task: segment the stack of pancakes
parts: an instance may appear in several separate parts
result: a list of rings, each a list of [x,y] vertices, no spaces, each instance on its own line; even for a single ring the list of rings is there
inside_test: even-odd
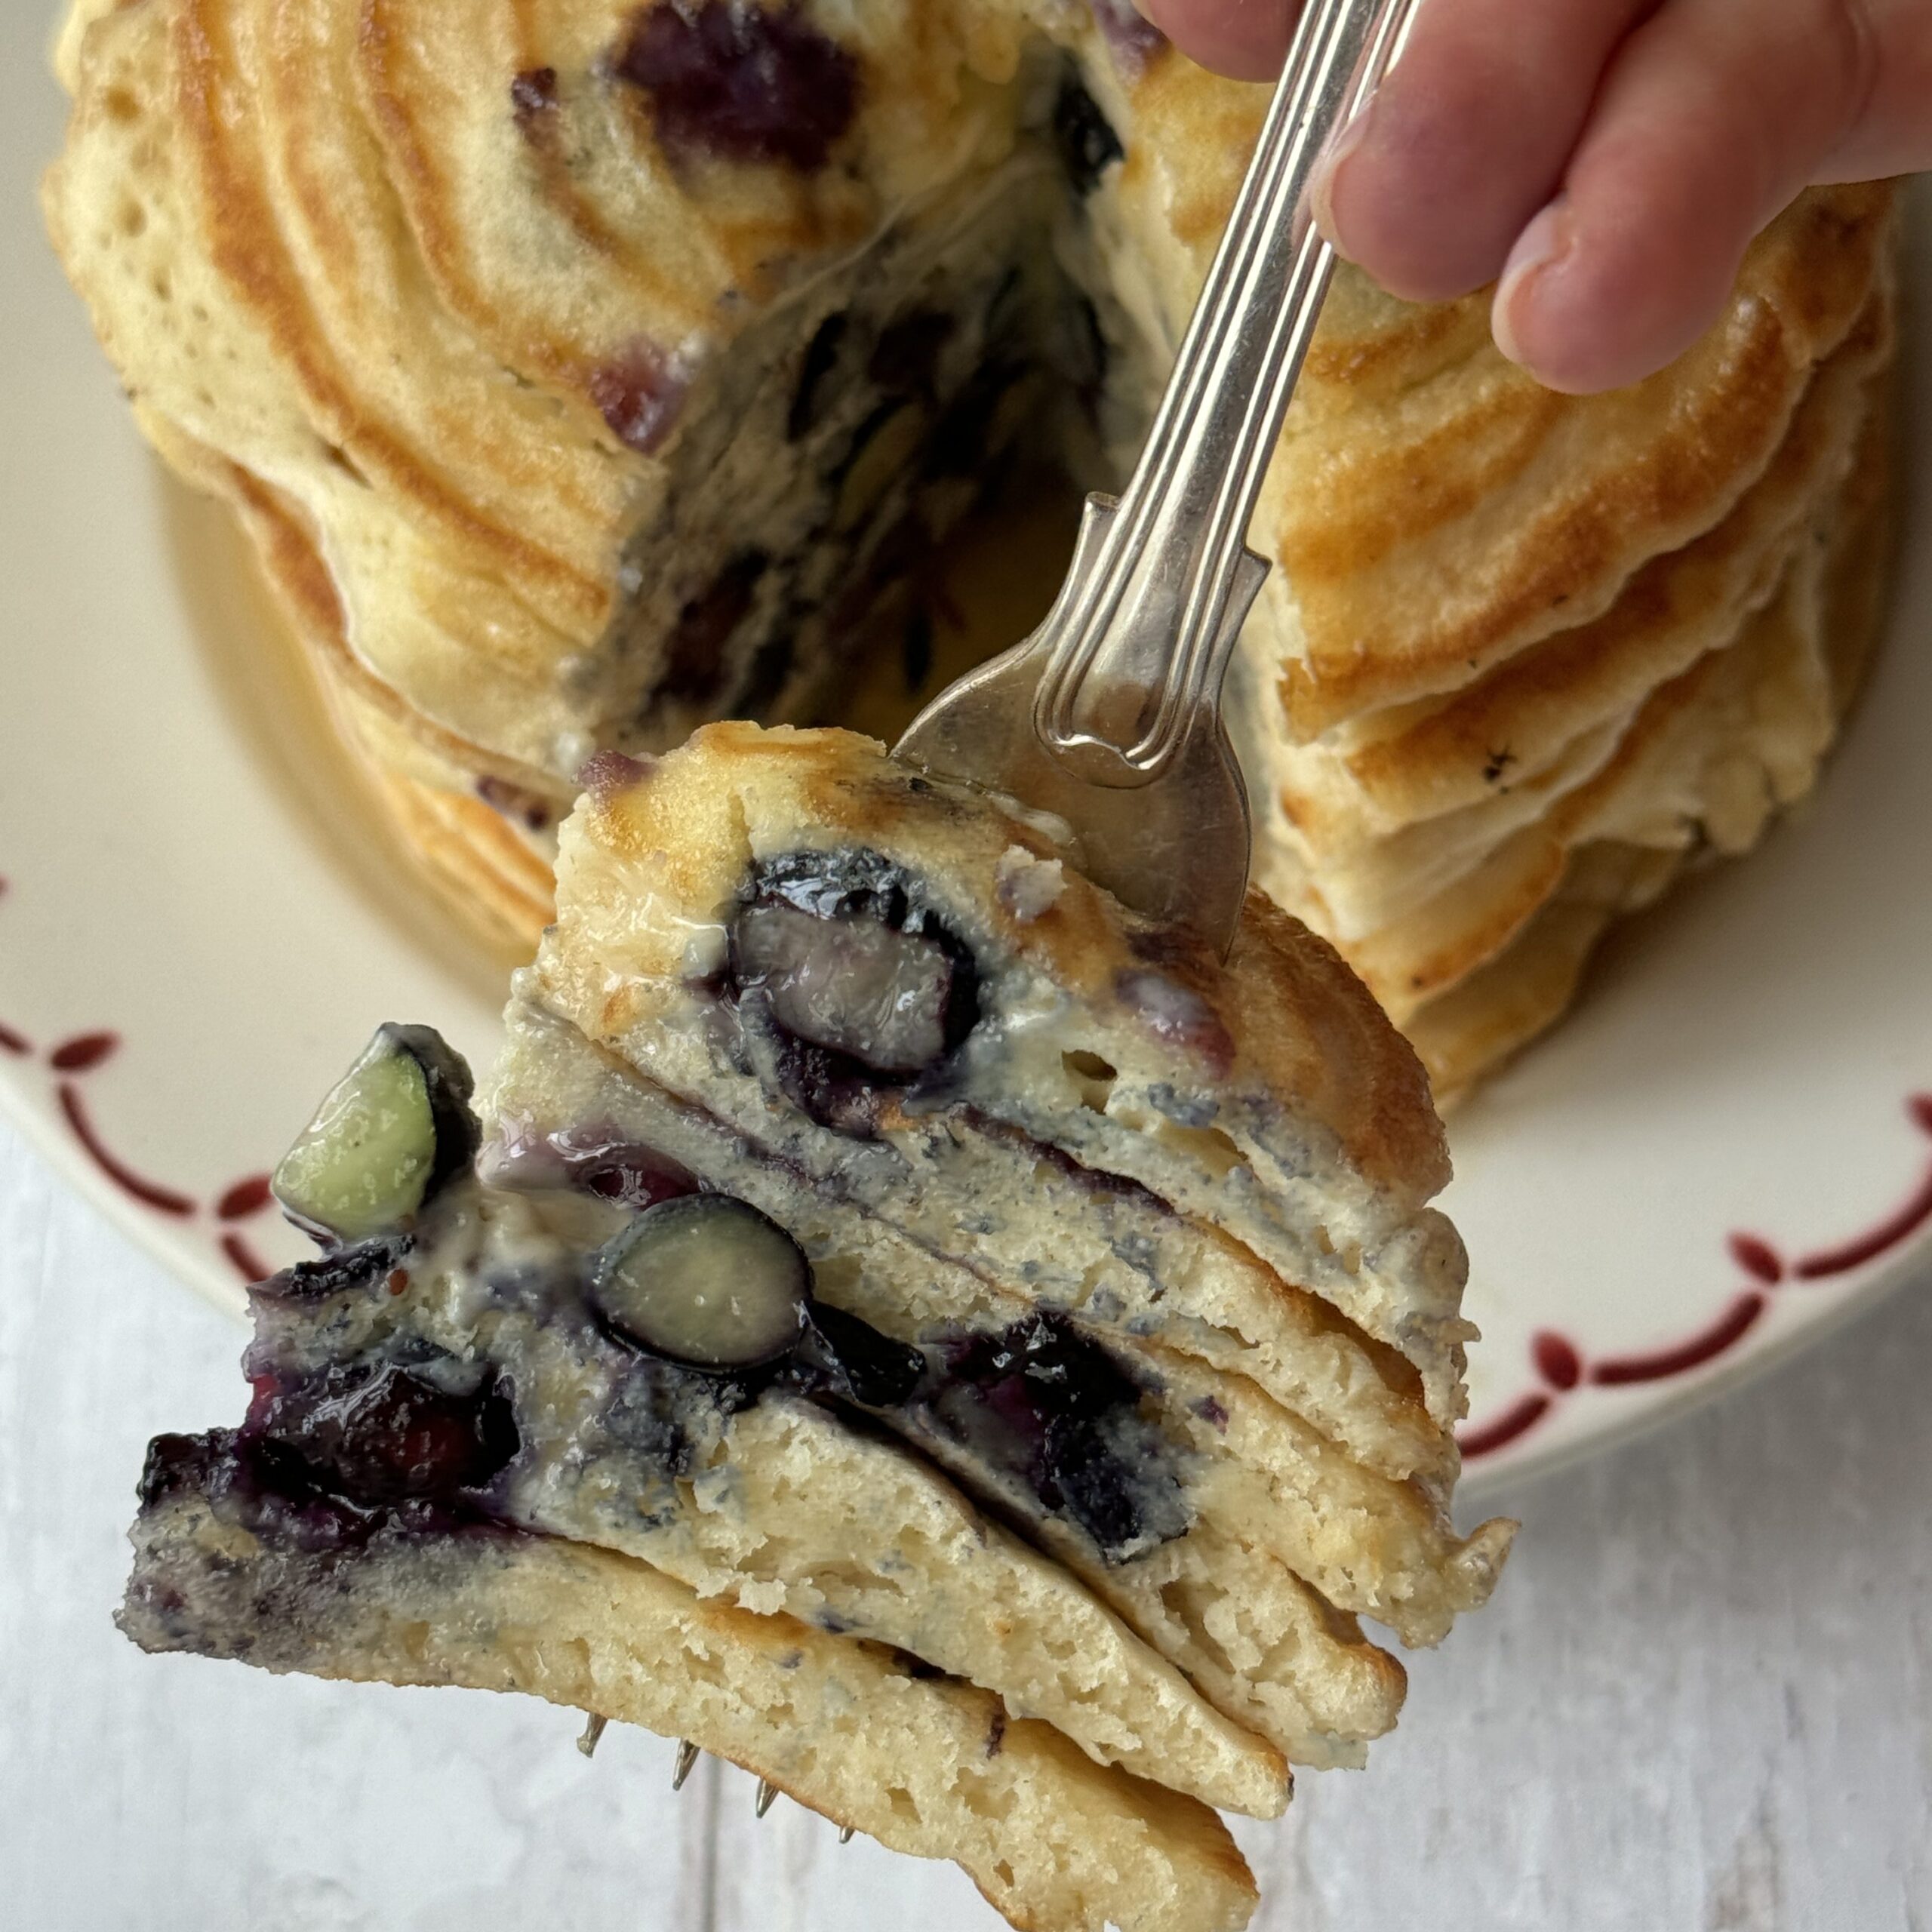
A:
[[[856,734],[724,724],[649,765],[606,753],[561,835],[558,918],[514,988],[504,1054],[473,1116],[468,1070],[426,1029],[386,1027],[277,1174],[288,1209],[334,1237],[324,1254],[256,1288],[249,1410],[239,1429],[158,1438],[149,1454],[124,1628],[140,1644],[333,1677],[517,1690],[688,1739],[896,1849],[958,1860],[1013,1924],[1038,1932],[1238,1932],[1255,1906],[1254,1884],[1214,1808],[1278,1816],[1297,1766],[1357,1765],[1397,1719],[1405,1678],[1364,1624],[1432,1645],[1495,1588],[1515,1525],[1453,1525],[1465,1340],[1463,1246],[1431,1199],[1448,1174],[1444,1138],[1417,1059],[1331,948],[1257,897],[1229,957],[1124,909],[1067,866],[1045,830],[975,791],[912,774]]]
[[[549,918],[554,828],[593,751],[659,749],[710,717],[839,718],[878,632],[901,624],[937,543],[1018,457],[1105,482],[1131,452],[1185,321],[1265,107],[1266,91],[1203,74],[1115,0],[534,0],[481,11],[460,0],[78,0],[62,57],[77,108],[46,198],[55,238],[152,438],[181,472],[233,502],[398,823],[463,900],[526,937]],[[1601,929],[1703,853],[1742,851],[1812,780],[1854,688],[1879,605],[1887,498],[1882,376],[1891,346],[1892,190],[1856,185],[1810,193],[1760,238],[1718,327],[1673,368],[1632,390],[1587,400],[1546,394],[1494,350],[1482,300],[1413,308],[1343,272],[1291,417],[1253,542],[1280,564],[1245,638],[1233,722],[1259,805],[1260,882],[1342,949],[1452,1092],[1555,1017]]]
[[[1251,770],[1268,774],[1259,878],[1270,894],[1337,942],[1420,1052],[1446,1095],[1555,1018],[1570,1000],[1588,950],[1616,913],[1649,901],[1697,854],[1742,853],[1812,783],[1859,682],[1882,605],[1889,507],[1887,386],[1895,328],[1887,190],[1857,187],[1807,197],[1759,239],[1723,323],[1675,368],[1632,390],[1586,399],[1549,395],[1510,371],[1484,339],[1482,307],[1407,311],[1352,283],[1334,320],[1352,361],[1306,398],[1315,420],[1290,432],[1262,537],[1282,560],[1271,630],[1247,634]]]

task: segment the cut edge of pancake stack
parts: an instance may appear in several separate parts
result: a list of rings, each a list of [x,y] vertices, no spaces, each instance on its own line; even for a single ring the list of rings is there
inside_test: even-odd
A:
[[[142,0],[118,8],[79,0],[60,55],[77,112],[46,196],[51,228],[152,438],[183,475],[234,504],[389,816],[461,906],[528,945],[549,917],[555,830],[590,750],[655,751],[719,707],[759,709],[752,671],[686,703],[691,636],[742,669],[772,643],[771,572],[739,598],[742,562],[797,538],[758,472],[819,463],[820,442],[718,443],[771,382],[823,407],[833,549],[878,592],[854,629],[890,620],[922,555],[971,495],[924,455],[956,404],[1047,456],[1082,439],[1066,414],[974,389],[965,324],[931,407],[873,407],[881,341],[924,299],[980,302],[1003,242],[971,237],[987,201],[1046,205],[1033,155],[1056,152],[1079,192],[1046,224],[1012,229],[1058,251],[1063,316],[1089,312],[1103,343],[1097,426],[1124,456],[1180,333],[1266,97],[1208,76],[1121,15],[1014,0],[958,0],[910,20],[883,6],[843,26],[857,106],[825,156],[691,160],[654,132],[660,103],[613,72],[640,9],[615,3],[531,11],[517,42],[473,32],[455,0],[380,0],[365,33],[349,0]],[[1603,928],[1704,857],[1740,852],[1810,786],[1851,697],[1882,608],[1890,466],[1884,374],[1894,338],[1894,191],[1884,184],[1812,190],[1758,241],[1721,325],[1669,371],[1609,398],[1553,396],[1503,361],[1487,339],[1483,300],[1415,309],[1343,270],[1292,414],[1253,540],[1280,563],[1244,638],[1232,719],[1258,803],[1257,879],[1361,972],[1451,1099],[1561,1013]],[[683,491],[703,509],[713,472],[740,494],[745,525],[644,541]],[[819,638],[764,716],[820,713],[839,646]],[[934,269],[917,238],[931,211],[968,239]],[[580,177],[555,174],[554,123],[595,155]],[[540,251],[541,288],[515,248]]]
[[[1433,1644],[1495,1587],[1515,1525],[1454,1530],[1454,1422],[1463,1409],[1461,1244],[1429,1201],[1447,1177],[1442,1136],[1417,1060],[1331,948],[1258,900],[1227,964],[1097,891],[1025,814],[907,772],[855,734],[715,725],[649,766],[607,755],[562,835],[559,916],[512,998],[509,1046],[475,1120],[446,1048],[388,1028],[277,1176],[285,1201],[340,1243],[258,1289],[243,1429],[158,1440],[150,1454],[124,1627],[140,1644],[331,1677],[516,1690],[692,1740],[897,1849],[957,1860],[1014,1924],[1039,1932],[1233,1932],[1254,1909],[1254,1882],[1213,1805],[1272,1817],[1288,1800],[1288,1764],[1352,1764],[1396,1721],[1405,1678],[1358,1620]],[[611,1299],[611,1264],[683,1211],[758,1217],[808,1272],[799,1358],[746,1351],[777,1377],[732,1392],[660,1353],[667,1276]],[[404,1220],[365,1211],[358,1076],[424,1068],[436,1176]],[[457,1474],[438,1488],[414,1472],[454,1454]]]

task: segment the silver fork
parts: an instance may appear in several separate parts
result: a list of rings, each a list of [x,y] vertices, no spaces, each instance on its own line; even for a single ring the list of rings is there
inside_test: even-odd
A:
[[[1121,497],[1089,497],[1069,573],[1051,612],[1029,639],[955,682],[923,710],[896,747],[896,756],[938,774],[968,779],[1062,817],[1074,829],[1081,870],[1138,911],[1192,928],[1225,953],[1232,944],[1245,892],[1252,844],[1249,800],[1220,715],[1223,688],[1237,636],[1269,568],[1244,540],[1334,269],[1334,256],[1309,219],[1306,189],[1331,132],[1361,106],[1393,57],[1411,0],[1309,0],[1254,153],[1138,464]]]

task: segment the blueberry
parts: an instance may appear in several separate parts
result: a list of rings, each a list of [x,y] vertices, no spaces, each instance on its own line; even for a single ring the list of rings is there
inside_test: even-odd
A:
[[[899,318],[881,331],[868,362],[867,374],[870,380],[883,389],[896,395],[930,394],[935,387],[940,356],[956,325],[953,316],[936,310],[918,309]]]
[[[396,1268],[404,1266],[414,1244],[410,1235],[381,1236],[328,1251],[318,1257],[293,1265],[251,1289],[251,1298],[271,1303],[315,1303],[343,1294],[378,1292],[385,1287]]]
[[[817,1303],[811,1310],[808,1331],[798,1349],[801,1361],[827,1377],[832,1392],[864,1409],[887,1409],[900,1406],[911,1398],[928,1369],[927,1357],[920,1349],[896,1342],[845,1311]]]
[[[325,1239],[350,1243],[408,1229],[418,1212],[457,1174],[469,1171],[478,1146],[479,1128],[469,1106],[473,1084],[468,1066],[432,1029],[389,1024],[381,1028],[356,1064],[331,1092],[275,1171],[274,1192],[291,1218]]]
[[[1090,92],[1069,70],[1056,99],[1052,120],[1056,145],[1069,180],[1077,192],[1084,195],[1095,188],[1109,167],[1123,159],[1124,151],[1117,134]]]
[[[808,343],[788,412],[786,434],[788,440],[796,443],[815,427],[819,419],[819,404],[822,387],[836,366],[841,346],[850,328],[847,314],[835,310],[821,321]]]
[[[686,603],[666,647],[666,661],[658,682],[657,697],[700,706],[715,699],[723,690],[728,673],[727,650],[735,633],[753,608],[758,589],[771,562],[764,552],[749,548],[733,555],[704,590]]]
[[[1089,0],[1089,6],[1112,52],[1116,66],[1130,75],[1138,75],[1169,43],[1162,31],[1144,18],[1130,0]]]
[[[476,779],[475,789],[479,797],[503,817],[518,821],[531,832],[541,832],[550,825],[555,814],[550,801],[540,794],[494,775],[486,774]]]
[[[629,448],[644,455],[652,455],[661,447],[678,420],[685,398],[686,380],[669,357],[655,345],[639,337],[592,371],[589,380],[589,396],[614,434]]]
[[[664,1201],[698,1192],[699,1182],[681,1164],[651,1146],[617,1137],[574,1131],[552,1137],[552,1145],[561,1161],[563,1177],[567,1185],[624,1208],[641,1211]]]
[[[512,78],[510,91],[512,111],[518,126],[527,134],[531,134],[558,104],[558,75],[555,69],[548,66],[521,71]]]
[[[789,1353],[804,1334],[811,1298],[811,1272],[805,1256],[785,1229],[749,1204],[724,1195],[707,1193],[663,1201],[630,1221],[600,1253],[590,1288],[592,1303],[617,1335],[666,1360],[702,1370],[729,1372],[761,1367]]]
[[[770,1028],[783,1044],[777,1067],[795,1098],[817,1118],[842,1112],[862,1121],[869,1111],[865,1095],[930,1077],[962,1044],[980,1017],[979,975],[971,951],[937,912],[924,904],[915,881],[878,853],[857,849],[785,854],[760,864],[740,894],[743,906],[734,924],[728,989],[754,1025]]]
[[[804,173],[821,168],[855,116],[859,92],[858,65],[851,53],[812,25],[796,1],[782,12],[768,11],[741,0],[701,0],[695,6],[663,0],[639,14],[613,63],[616,75],[650,96],[659,143],[674,160],[706,155],[743,162],[787,165]]]
[[[932,1426],[994,1472],[1029,1487],[1044,1510],[1077,1524],[1110,1561],[1183,1532],[1189,1520],[1171,1455],[1159,1432],[1139,1417],[1142,1389],[1108,1352],[1057,1315],[1044,1312],[1002,1332],[955,1337],[938,1349],[938,1366],[916,1400]]]
[[[243,1429],[244,1437],[289,1459],[316,1489],[362,1506],[380,1506],[414,1500],[446,1500],[485,1485],[516,1454],[519,1443],[511,1404],[493,1385],[469,1395],[451,1394],[395,1364],[337,1363],[311,1377],[281,1385],[270,1382],[259,1389]]]

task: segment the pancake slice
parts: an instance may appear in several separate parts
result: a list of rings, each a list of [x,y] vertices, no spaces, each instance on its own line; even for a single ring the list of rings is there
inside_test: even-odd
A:
[[[1853,336],[1817,375],[1783,448],[1727,522],[1641,571],[1605,616],[1552,639],[1402,732],[1347,756],[1318,750],[1290,753],[1277,796],[1282,834],[1260,848],[1257,867],[1263,888],[1332,937],[1438,1078],[1454,1062],[1460,1091],[1530,1022],[1500,1029],[1456,1020],[1466,1045],[1447,1058],[1437,1045],[1448,1022],[1432,1009],[1471,1016],[1500,997],[1517,1004],[1504,960],[1536,958],[1534,1006],[1547,1022],[1568,1004],[1584,959],[1609,921],[1663,890],[1654,865],[1628,892],[1566,886],[1575,855],[1593,841],[1677,848],[1706,833],[1712,851],[1734,855],[1755,844],[1768,815],[1809,789],[1836,734],[1838,714],[1820,684],[1799,698],[1765,636],[1788,626],[1793,583],[1814,571],[1823,533],[1884,519],[1893,297],[1888,278]],[[1391,828],[1377,824],[1374,785],[1350,789],[1378,763],[1401,783],[1490,786],[1491,797]],[[1868,645],[1886,577],[1882,545],[1860,547],[1857,599],[1867,615],[1828,625],[1829,633]],[[1551,760],[1546,728],[1564,718],[1584,728]],[[1702,787],[1732,774],[1734,804],[1704,803]],[[1771,737],[1780,740],[1768,786],[1758,778]],[[1489,1061],[1473,1058],[1478,1038],[1494,1041]],[[1594,708],[1613,698],[1615,708],[1592,724]]]
[[[1460,1248],[1426,1204],[1441,1159],[1405,1051],[1328,953],[1257,902],[1227,968],[1093,891],[1035,828],[992,801],[911,774],[851,735],[717,726],[651,768],[603,764],[564,835],[558,918],[512,1006],[510,1050],[491,1098],[511,1138],[494,1175],[540,1184],[583,1121],[753,1202],[801,1243],[826,1299],[980,1384],[974,1400],[918,1393],[882,1420],[1080,1574],[1131,1625],[1200,1682],[1215,1627],[1248,1616],[1301,1637],[1244,1675],[1222,1658],[1214,1695],[1300,1761],[1352,1758],[1360,1743],[1324,1715],[1358,1638],[1337,1620],[1356,1612],[1429,1643],[1492,1588],[1510,1533],[1500,1523],[1459,1540],[1445,1510],[1455,1455],[1439,1414],[1460,1408]],[[1011,1438],[1013,1406],[1041,1383],[1097,1390],[1127,1384],[1138,1438],[1171,1473],[1172,1509],[1129,1510],[1121,1535],[1066,1468]],[[1379,1335],[1357,1318],[1404,1309]]]
[[[1301,1764],[1352,1764],[1394,1722],[1403,1690],[1401,1670],[1366,1641],[1344,1611],[1361,1611],[1425,1642],[1444,1635],[1454,1613],[1486,1595],[1501,1551],[1492,1536],[1463,1548],[1449,1534],[1435,1486],[1394,1480],[1358,1463],[1238,1373],[1223,1372],[1109,1325],[1046,1315],[1023,1294],[924,1250],[608,1060],[555,1017],[512,1005],[509,1046],[490,1094],[501,1139],[482,1156],[491,1180],[548,1202],[599,1146],[662,1162],[758,1208],[800,1243],[822,1300],[973,1378],[986,1407],[940,1383],[878,1412],[879,1420],[1085,1581],[1097,1597],[1225,1709]],[[1140,1454],[1168,1470],[1178,1512],[1147,1534],[1123,1535],[1119,1503],[1102,1491],[1064,1494],[1071,1463],[1027,1432],[1036,1420],[1051,1444],[1057,1423],[1044,1413],[1011,1430],[1026,1386],[1081,1377],[1093,1403],[1111,1383],[1132,1403],[1106,1430],[1130,1429]],[[988,1358],[1004,1352],[1018,1373],[987,1375]]]
[[[563,1191],[506,1194],[456,1171],[400,1232],[386,1211],[349,1223],[287,1178],[312,1159],[300,1146],[282,1170],[285,1198],[304,1215],[355,1238],[255,1290],[256,1337],[247,1360],[256,1398],[241,1435],[242,1451],[295,1494],[346,1497],[362,1509],[463,1497],[492,1521],[611,1549],[645,1560],[704,1595],[857,1633],[997,1692],[1015,1715],[1044,1717],[1100,1761],[1121,1763],[1218,1804],[1269,1816],[1285,1804],[1290,1785],[1278,1754],[1216,1711],[1063,1571],[986,1517],[932,1467],[864,1423],[897,1401],[925,1365],[863,1324],[814,1312],[777,1334],[773,1350],[725,1346],[717,1361],[691,1361],[688,1342],[641,1329],[608,1270],[651,1204],[697,1210],[700,1259],[737,1225],[708,1211],[737,1208],[808,1296],[808,1270],[785,1235],[733,1198],[699,1196],[669,1161],[640,1149],[606,1149]],[[318,1120],[342,1119],[358,1072]]]
[[[1882,616],[1892,551],[1891,422],[1884,382],[1874,383],[1850,483],[1823,522],[1805,532],[1775,595],[1723,649],[1712,652],[1654,694],[1610,769],[1568,807],[1572,850],[1559,891],[1509,945],[1479,971],[1405,1017],[1403,1024],[1447,1104],[1553,1022],[1571,1002],[1592,946],[1614,918],[1650,904],[1691,865],[1746,851],[1812,788],[1842,719],[1857,696]]]
[[[1333,954],[1257,899],[1228,963],[1097,893],[1040,825],[995,799],[916,775],[851,734],[717,726],[652,767],[604,756],[565,827],[558,921],[514,987],[505,1053],[477,1111],[468,1069],[427,1029],[384,1026],[277,1170],[278,1196],[324,1251],[254,1289],[250,1407],[238,1429],[156,1443],[144,1492],[128,1627],[143,1641],[366,1676],[518,1685],[706,1739],[862,1825],[878,1817],[877,1787],[817,1775],[829,1717],[911,1697],[908,1736],[866,1756],[904,1842],[1017,1884],[974,1818],[982,1797],[1011,1826],[1030,1813],[956,1772],[965,1712],[983,1737],[1023,1729],[1041,1776],[1109,1817],[1100,1837],[1155,1872],[1145,1923],[1184,1894],[1209,1915],[1247,1909],[1204,1888],[1220,1856],[1204,1805],[1275,1816],[1292,1789],[1288,1765],[1352,1766],[1396,1720],[1406,1680],[1358,1620],[1432,1644],[1494,1588],[1515,1526],[1454,1529],[1452,1417],[1460,1412],[1460,1246],[1428,1202],[1446,1164],[1415,1061]],[[746,1654],[706,1664],[706,1691],[611,1701],[608,1595],[655,1589],[677,1642],[745,1632]],[[711,1694],[760,1675],[774,1645],[797,1660],[801,1740]],[[1044,1855],[1077,1893],[1097,1882],[1047,1833]],[[400,1609],[445,1589],[444,1622]],[[499,1603],[536,1621],[506,1637]]]
[[[889,1651],[701,1598],[644,1563],[569,1543],[478,1525],[378,1534],[349,1546],[318,1550],[223,1494],[206,1439],[162,1438],[151,1457],[122,1629],[146,1650],[240,1659],[268,1670],[340,1679],[514,1691],[687,1739],[770,1781],[801,1804],[909,1854],[956,1861],[1011,1924],[1038,1932],[1240,1932],[1257,1902],[1252,1877],[1220,1821],[1198,1802],[1091,1762],[1048,1724],[1011,1717],[996,1698],[950,1679],[915,1675]]]
[[[851,734],[715,725],[653,766],[599,762],[589,802],[563,833],[558,915],[535,967],[534,998],[662,1086],[822,1179],[836,1172],[863,1187],[866,1169],[896,1156],[912,1195],[966,1209],[946,1238],[956,1259],[976,1259],[980,1222],[1026,1214],[1031,1204],[986,1199],[985,1140],[1017,1135],[1111,1186],[1137,1188],[1222,1235],[1332,1310],[1343,1329],[1407,1361],[1439,1426],[1460,1413],[1464,1258],[1452,1228],[1426,1204],[1447,1177],[1447,1158],[1417,1065],[1332,950],[1254,897],[1226,967],[1186,937],[1141,921],[1082,880],[1048,832],[979,796],[911,774]],[[891,1035],[858,1040],[862,1014],[809,1011],[820,980],[850,980],[855,949],[884,1001]],[[1144,1332],[1186,1352],[1186,1315],[1148,1293]],[[804,949],[791,962],[752,961],[742,949],[755,921],[756,941]],[[1291,1316],[1275,1315],[1269,1328],[1284,1352],[1296,1346]],[[902,1011],[891,974],[912,973]]]
[[[1454,1447],[1420,1401],[1420,1381],[1401,1358],[1351,1331],[1319,1298],[1291,1287],[1238,1243],[1171,1211],[1152,1193],[1048,1157],[1018,1134],[982,1132],[971,1140],[979,1166],[970,1191],[908,1186],[908,1164],[884,1143],[842,1143],[844,1162],[801,1171],[765,1139],[754,1139],[667,1091],[541,1006],[537,975],[522,978],[506,1015],[507,1042],[488,1097],[501,1139],[484,1157],[494,1179],[555,1175],[557,1154],[583,1121],[661,1152],[708,1186],[733,1189],[785,1222],[814,1259],[824,1294],[911,1340],[921,1327],[1003,1325],[1038,1308],[1063,1316],[1137,1353],[1158,1350],[1254,1385],[1371,1469],[1394,1479],[1454,1480]],[[986,1213],[988,1198],[1027,1201],[1029,1214]],[[958,1227],[974,1203],[972,1251],[961,1257]],[[952,1146],[953,1133],[929,1123],[924,1133]]]

